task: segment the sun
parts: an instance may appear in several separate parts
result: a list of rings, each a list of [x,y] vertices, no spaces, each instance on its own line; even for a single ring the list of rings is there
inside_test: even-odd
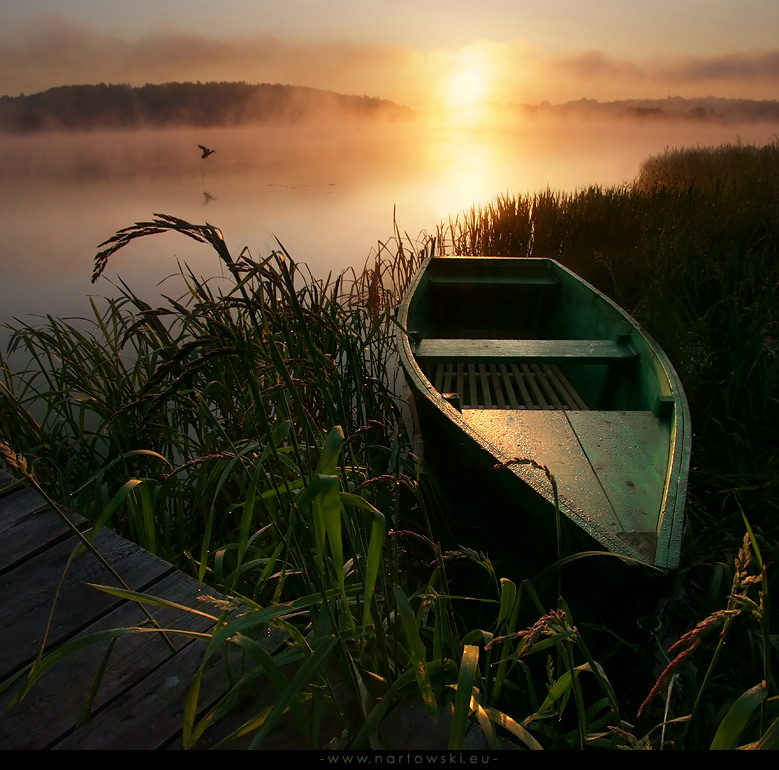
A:
[[[466,107],[472,107],[483,103],[487,100],[489,91],[487,81],[483,69],[477,66],[467,66],[452,74],[448,84],[446,98],[447,106],[451,108]]]
[[[442,96],[444,104],[448,109],[466,108],[481,105],[492,100],[492,93],[496,79],[496,64],[492,49],[488,43],[478,42],[467,45],[452,53],[443,80]]]

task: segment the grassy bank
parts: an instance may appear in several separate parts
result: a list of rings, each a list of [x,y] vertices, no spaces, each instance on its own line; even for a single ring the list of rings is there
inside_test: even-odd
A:
[[[429,244],[410,244],[399,237],[360,274],[324,283],[308,276],[281,251],[262,261],[229,253],[218,230],[162,216],[119,232],[96,258],[96,277],[116,250],[165,230],[210,243],[228,278],[218,285],[186,273],[188,295],[153,308],[126,287],[85,325],[53,319],[44,327],[16,329],[10,347],[31,362],[22,372],[0,360],[0,432],[7,461],[99,525],[109,524],[198,577],[239,597],[245,614],[217,633],[210,651],[237,646],[246,653],[246,666],[236,672],[235,698],[263,677],[280,690],[277,707],[255,717],[245,728],[258,745],[286,711],[297,720],[308,746],[379,747],[393,741],[388,720],[419,698],[433,721],[447,713],[446,743],[458,748],[472,723],[491,747],[504,738],[528,748],[641,747],[706,748],[777,742],[775,654],[769,584],[778,541],[776,492],[779,459],[775,431],[779,423],[776,292],[779,287],[779,147],[683,151],[648,160],[634,185],[501,199],[443,225],[438,239],[456,253],[556,256],[627,308],[661,343],[679,370],[693,411],[694,457],[682,567],[658,604],[611,608],[616,625],[576,604],[547,601],[531,576],[497,575],[487,554],[442,547],[446,517],[409,442],[396,393],[391,309]],[[281,626],[292,641],[276,660],[252,644],[252,629],[266,622]],[[228,699],[198,722],[189,714],[184,736],[192,742],[232,704]],[[473,588],[468,598],[453,592],[462,584]],[[349,703],[335,695],[345,684]]]

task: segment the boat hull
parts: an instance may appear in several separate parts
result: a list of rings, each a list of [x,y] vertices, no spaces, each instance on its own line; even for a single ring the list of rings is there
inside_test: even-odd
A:
[[[423,264],[398,311],[400,358],[416,404],[427,457],[439,471],[449,472],[447,485],[463,486],[469,478],[478,488],[499,490],[503,500],[500,511],[489,518],[498,531],[518,531],[538,551],[557,548],[557,511],[577,549],[595,547],[666,569],[678,567],[690,450],[689,412],[680,381],[666,355],[626,312],[554,260],[529,258],[437,257]]]

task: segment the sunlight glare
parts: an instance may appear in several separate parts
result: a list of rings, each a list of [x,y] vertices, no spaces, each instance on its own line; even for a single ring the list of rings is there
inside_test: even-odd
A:
[[[463,70],[453,76],[449,85],[448,103],[450,107],[473,106],[482,103],[487,95],[487,87],[482,73],[475,70]]]
[[[472,107],[490,101],[494,68],[489,51],[484,45],[472,44],[460,49],[453,67],[448,76],[444,96],[445,106],[451,109],[466,107]]]

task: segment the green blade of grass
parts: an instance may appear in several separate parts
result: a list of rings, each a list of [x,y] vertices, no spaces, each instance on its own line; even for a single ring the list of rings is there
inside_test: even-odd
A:
[[[417,622],[406,595],[401,589],[396,587],[394,591],[395,600],[400,614],[410,652],[412,666],[415,674],[422,698],[434,722],[438,720],[438,706],[427,669],[425,649],[419,633]]]
[[[478,670],[479,655],[480,651],[476,645],[464,645],[456,689],[454,708],[448,744],[448,748],[452,750],[461,750],[468,725],[468,721],[471,711],[471,706]]]
[[[522,725],[504,713],[492,707],[486,707],[486,711],[492,721],[497,725],[504,728],[522,741],[530,750],[543,750],[543,747],[529,731]]]
[[[738,741],[750,718],[756,709],[763,703],[768,693],[768,686],[765,681],[744,692],[731,707],[720,724],[710,746],[710,750],[732,750],[738,747]]]

